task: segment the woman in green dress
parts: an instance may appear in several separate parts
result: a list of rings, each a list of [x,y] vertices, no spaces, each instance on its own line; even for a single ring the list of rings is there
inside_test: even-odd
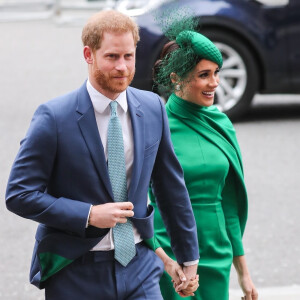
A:
[[[195,282],[186,290],[176,293],[173,286],[178,286],[179,282],[170,241],[155,201],[155,188],[150,189],[150,202],[155,208],[154,226],[157,245],[156,253],[164,260],[166,271],[161,280],[161,289],[164,299],[168,300],[179,299],[183,296],[192,295],[189,299],[206,300],[228,300],[230,271],[233,263],[237,272],[240,285],[247,300],[258,300],[257,292],[249,274],[243,248],[242,239],[247,217],[247,195],[244,182],[241,156],[234,129],[228,117],[213,105],[215,92],[219,82],[219,72],[222,65],[222,57],[220,52],[212,42],[202,35],[194,31],[184,30],[176,37],[176,41],[172,41],[165,45],[161,57],[157,62],[154,68],[154,79],[157,84],[173,92],[167,101],[166,108],[175,152],[184,171],[184,176],[194,213],[197,225],[200,259],[198,264],[199,288],[193,293]]]

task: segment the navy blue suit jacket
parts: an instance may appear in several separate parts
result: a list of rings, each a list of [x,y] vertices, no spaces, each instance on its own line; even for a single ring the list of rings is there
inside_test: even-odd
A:
[[[10,174],[6,195],[6,203],[9,210],[23,217],[31,219],[40,223],[37,229],[35,244],[30,275],[30,281],[41,289],[44,285],[44,281],[58,270],[90,250],[94,246],[106,235],[109,229],[101,229],[93,227],[85,228],[90,206],[114,201],[102,144],[97,127],[94,110],[85,84],[78,89],[68,94],[54,99],[40,106],[35,113],[26,136],[21,142],[20,148]],[[128,87],[127,96],[134,137],[134,157],[132,179],[128,192],[128,200],[134,204],[134,215],[132,221],[144,240],[153,237],[153,208],[147,205],[147,191],[152,179],[154,191],[160,211],[171,239],[173,250],[179,263],[198,259],[199,255],[195,221],[187,191],[185,187],[182,170],[177,160],[172,147],[167,119],[164,106],[159,97],[152,93]]]

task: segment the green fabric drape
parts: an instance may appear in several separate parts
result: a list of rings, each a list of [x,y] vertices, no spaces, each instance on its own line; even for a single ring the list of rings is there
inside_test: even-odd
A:
[[[177,118],[192,129],[206,138],[222,150],[227,157],[234,172],[230,175],[234,178],[228,178],[227,183],[224,188],[222,195],[223,201],[223,207],[227,221],[226,225],[230,236],[234,239],[233,250],[234,256],[243,254],[241,245],[235,248],[237,236],[242,236],[245,229],[247,218],[247,194],[244,181],[243,168],[240,150],[232,124],[226,115],[218,110],[216,106],[204,107],[186,101],[172,94],[166,106],[169,119]],[[240,234],[237,229],[238,224],[232,220],[238,221],[240,228]],[[176,140],[172,142],[176,145]]]

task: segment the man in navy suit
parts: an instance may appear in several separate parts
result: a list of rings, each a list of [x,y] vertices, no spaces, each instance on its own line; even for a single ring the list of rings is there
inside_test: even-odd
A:
[[[135,51],[139,37],[137,25],[128,17],[115,11],[103,11],[90,18],[83,30],[84,57],[88,65],[88,79],[79,89],[50,101],[40,106],[35,113],[28,131],[22,142],[11,172],[7,188],[6,203],[9,210],[23,217],[39,222],[30,273],[30,282],[40,288],[45,288],[46,300],[141,299],[162,299],[158,283],[163,271],[163,262],[143,242],[153,237],[153,207],[147,205],[147,192],[150,180],[177,259],[178,263],[182,264],[187,280],[182,284],[182,288],[186,287],[190,279],[195,278],[199,254],[195,222],[188,195],[184,183],[182,170],[172,148],[166,114],[160,98],[155,94],[129,87],[135,73]],[[110,118],[110,102],[118,102],[117,113],[123,134],[128,200],[116,203],[107,165],[108,156],[107,149],[108,125]],[[124,265],[114,258],[115,242],[112,228],[119,224],[125,224],[129,219],[132,224],[135,254],[128,264]]]

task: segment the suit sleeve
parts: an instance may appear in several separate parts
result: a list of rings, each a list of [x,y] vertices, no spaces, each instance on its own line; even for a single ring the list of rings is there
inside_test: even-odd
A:
[[[244,255],[244,252],[242,240],[242,232],[240,224],[239,211],[238,198],[237,191],[236,176],[234,176],[234,172],[231,167],[227,176],[225,184],[222,194],[222,204],[225,218],[227,234],[231,242],[233,251],[233,255],[236,256]]]
[[[152,174],[151,185],[154,196],[171,241],[171,246],[178,262],[180,263],[197,260],[199,255],[196,224],[187,190],[185,186],[182,169],[176,157],[171,140],[167,117],[165,109],[160,99],[160,103],[163,126],[162,136],[158,150],[157,155]]]
[[[85,231],[86,220],[90,208],[90,204],[62,197],[56,198],[47,193],[47,186],[51,177],[53,169],[55,165],[57,146],[57,131],[55,117],[50,108],[46,105],[41,105],[35,113],[26,136],[21,142],[20,148],[16,158],[13,164],[6,191],[6,205],[9,210],[21,216],[55,228],[74,233],[80,236],[85,236]]]

